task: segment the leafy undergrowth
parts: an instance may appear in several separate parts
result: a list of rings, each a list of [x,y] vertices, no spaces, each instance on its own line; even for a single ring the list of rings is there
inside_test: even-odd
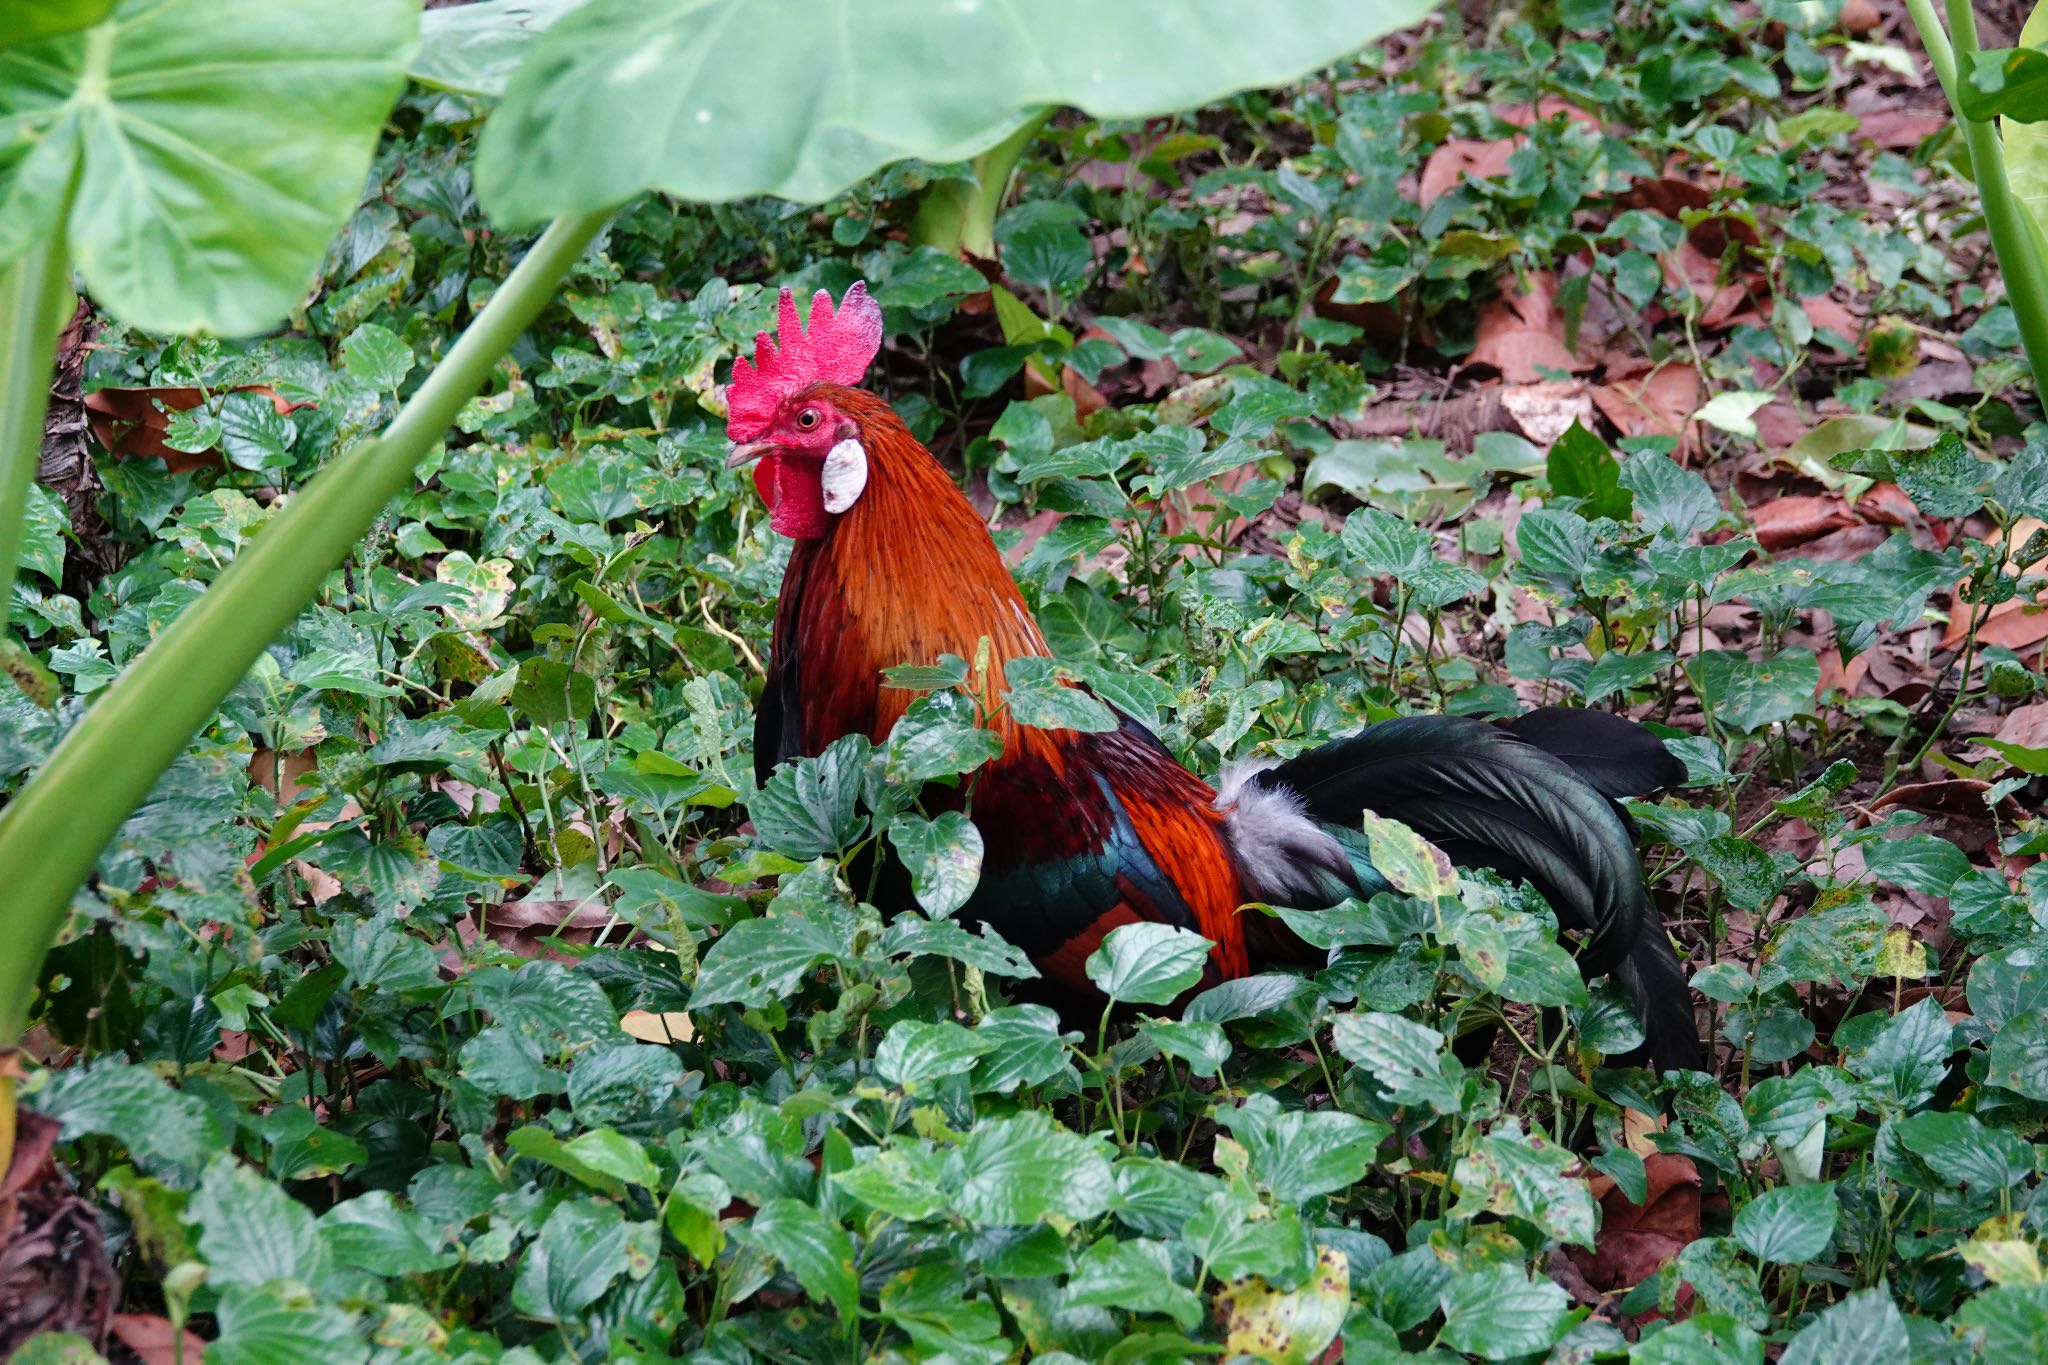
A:
[[[1428,34],[1333,77],[1145,127],[1055,119],[998,224],[999,279],[905,239],[917,190],[961,168],[908,166],[827,207],[632,205],[351,565],[256,669],[105,855],[46,974],[26,1069],[24,1151],[48,1141],[89,1210],[66,1265],[109,1258],[117,1277],[0,1261],[1,1329],[113,1330],[111,1353],[219,1361],[1332,1359],[1870,1361],[2040,1358],[2048,1326],[2037,1138],[2048,1101],[2048,898],[2042,584],[2048,445],[2025,443],[2034,409],[1940,102],[1894,34],[1808,6],[1563,2],[1547,22]],[[1635,811],[1669,924],[1688,953],[1713,1071],[1659,1079],[1600,1065],[1640,1039],[1616,994],[1583,985],[1540,900],[1483,878],[1453,882],[1393,827],[1376,833],[1402,894],[1288,922],[1332,956],[1325,971],[1233,981],[1184,1002],[1203,944],[1171,930],[1120,930],[1090,967],[1123,1007],[1079,1020],[1034,1003],[1019,953],[950,919],[975,882],[979,836],[916,800],[989,756],[942,668],[897,680],[933,693],[879,750],[856,738],[753,788],[750,713],[783,555],[743,474],[728,473],[716,383],[771,314],[775,284],[839,289],[868,279],[892,337],[872,381],[968,480],[1065,664],[1204,772],[1416,709],[1499,715],[1542,701],[1613,707],[1657,725],[1691,771],[1688,789]],[[475,105],[416,91],[294,328],[246,345],[100,331],[83,378],[102,494],[42,495],[16,614],[47,672],[0,697],[0,776],[9,786],[332,451],[380,425],[523,249],[480,217],[469,188]],[[886,843],[913,867],[918,905],[867,905],[864,852]],[[1495,1019],[1510,1027],[1490,1060],[1461,1063],[1450,1040]],[[53,1310],[19,1276],[79,1287]],[[21,1360],[90,1359],[45,1336]]]

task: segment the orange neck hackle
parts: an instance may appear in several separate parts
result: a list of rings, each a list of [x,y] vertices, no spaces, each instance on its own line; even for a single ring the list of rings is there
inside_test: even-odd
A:
[[[803,618],[837,637],[819,644],[835,656],[830,668],[841,675],[859,666],[875,684],[871,701],[863,685],[851,696],[836,688],[816,723],[856,730],[880,741],[918,694],[879,686],[879,670],[899,664],[930,665],[949,653],[976,665],[987,642],[981,705],[1010,752],[1020,731],[999,708],[1008,660],[1049,656],[1050,651],[982,519],[942,465],[913,435],[885,401],[865,391],[837,385],[817,385],[805,391],[855,421],[869,463],[869,482],[861,498],[819,539],[797,544],[791,578],[805,583]],[[828,593],[844,607],[839,622],[823,599]]]

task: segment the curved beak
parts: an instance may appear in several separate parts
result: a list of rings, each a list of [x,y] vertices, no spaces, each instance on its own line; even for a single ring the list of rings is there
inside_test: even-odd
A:
[[[751,463],[772,452],[777,449],[776,443],[771,441],[756,441],[734,446],[728,458],[726,468],[735,469]]]

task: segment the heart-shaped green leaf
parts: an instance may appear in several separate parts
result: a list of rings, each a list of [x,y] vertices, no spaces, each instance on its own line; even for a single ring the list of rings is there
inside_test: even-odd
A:
[[[84,29],[104,20],[113,7],[113,0],[0,0],[0,47],[11,47]]]
[[[356,206],[378,135],[404,81],[404,63],[416,38],[418,10],[413,0],[361,0],[344,6],[307,0],[126,0],[103,25],[0,51],[0,265],[59,230],[94,299],[122,320],[151,331],[247,334],[270,327],[301,301],[333,236]]]
[[[1207,961],[1211,942],[1192,931],[1158,923],[1140,923],[1121,925],[1109,932],[1084,964],[1089,979],[1107,995],[1126,1003],[1166,1004],[1197,982]]]

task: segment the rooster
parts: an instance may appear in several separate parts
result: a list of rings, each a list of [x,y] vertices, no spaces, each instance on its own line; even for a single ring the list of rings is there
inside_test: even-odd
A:
[[[1004,752],[974,777],[972,815],[985,843],[982,877],[961,918],[990,924],[1059,987],[1086,994],[1085,960],[1114,927],[1146,921],[1182,926],[1211,939],[1210,983],[1304,956],[1305,946],[1269,915],[1239,913],[1251,901],[1314,910],[1390,888],[1371,860],[1360,828],[1368,810],[1411,826],[1457,862],[1533,883],[1583,941],[1579,961],[1589,976],[1610,972],[1629,992],[1648,1038],[1638,1057],[1664,1069],[1697,1066],[1698,1042],[1683,970],[1651,904],[1620,799],[1676,784],[1684,769],[1654,736],[1622,718],[1585,710],[1539,709],[1501,727],[1463,716],[1417,716],[1384,721],[1280,763],[1235,766],[1215,788],[1183,767],[1146,728],[1128,716],[1104,733],[1025,728],[999,706],[1006,663],[1052,653],[983,522],[952,478],[881,398],[858,387],[883,338],[881,310],[857,282],[837,307],[819,290],[804,321],[788,288],[781,291],[776,338],[760,333],[752,361],[736,359],[727,398],[732,467],[750,464],[773,531],[794,540],[774,620],[771,661],[756,718],[756,766],[763,782],[780,761],[816,754],[848,733],[883,741],[914,695],[882,684],[883,668],[988,653],[987,707]]]

